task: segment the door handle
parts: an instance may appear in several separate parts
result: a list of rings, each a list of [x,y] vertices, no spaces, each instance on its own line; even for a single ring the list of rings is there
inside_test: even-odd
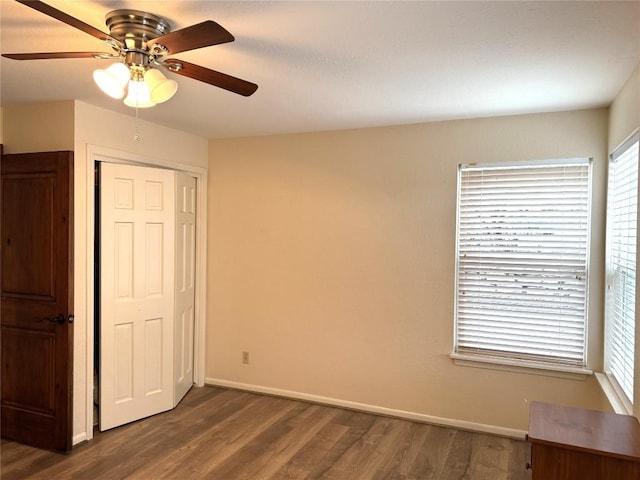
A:
[[[58,316],[52,318],[50,317],[45,317],[44,320],[50,322],[59,324],[63,324],[67,322],[72,323],[74,319],[74,315],[72,314],[69,315],[67,319],[65,316],[61,314],[56,315]]]
[[[52,317],[45,317],[44,320],[47,321],[54,323],[62,324],[65,323],[65,319],[64,315],[60,314],[55,317],[51,318]]]

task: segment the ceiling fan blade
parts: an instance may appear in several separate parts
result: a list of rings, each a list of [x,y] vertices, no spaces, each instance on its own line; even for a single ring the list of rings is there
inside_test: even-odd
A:
[[[244,96],[250,96],[257,90],[258,85],[226,74],[180,60],[176,59],[165,59],[164,66],[171,71],[180,75],[204,82]]]
[[[233,35],[214,21],[209,20],[198,24],[175,31],[151,40],[146,44],[150,47],[157,44],[166,47],[171,54],[173,54],[205,47],[234,41]]]
[[[102,52],[52,52],[50,53],[16,53],[2,54],[2,57],[4,57],[16,60],[26,60],[49,59],[81,58],[96,58],[100,59],[105,58],[118,58],[118,56]]]
[[[47,4],[39,0],[15,0],[20,3],[32,8],[51,17],[78,29],[103,41],[113,42],[118,45],[122,45],[119,41],[98,29]]]

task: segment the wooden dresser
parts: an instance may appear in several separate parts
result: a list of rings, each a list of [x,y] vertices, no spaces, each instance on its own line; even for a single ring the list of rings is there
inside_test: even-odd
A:
[[[640,425],[636,417],[536,402],[531,402],[528,440],[532,446],[531,460],[532,480],[640,480]]]

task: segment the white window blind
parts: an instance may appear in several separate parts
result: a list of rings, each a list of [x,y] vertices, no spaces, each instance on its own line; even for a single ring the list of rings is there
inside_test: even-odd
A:
[[[633,396],[635,325],[636,258],[637,203],[638,185],[638,153],[639,145],[637,137],[614,153],[609,164],[608,210],[607,221],[607,268],[605,365],[606,373],[613,377],[628,399],[632,404]]]
[[[492,166],[460,166],[459,173],[457,235],[456,322],[456,352],[503,357],[575,367],[585,367],[590,186],[590,159],[571,159],[558,161]]]

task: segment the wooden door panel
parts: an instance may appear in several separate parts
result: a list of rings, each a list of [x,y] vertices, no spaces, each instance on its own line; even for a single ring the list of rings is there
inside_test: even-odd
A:
[[[5,240],[3,245],[2,266],[2,289],[4,295],[21,296],[26,300],[43,301],[55,301],[54,282],[55,258],[52,254],[54,249],[53,213],[55,186],[55,172],[28,175],[7,173],[3,178],[2,191],[2,200],[4,204],[21,206],[16,209],[8,209],[3,212],[1,231],[11,233]],[[25,218],[33,219],[33,222],[24,222]]]
[[[73,324],[68,322],[73,300],[72,263],[73,258],[72,229],[73,202],[72,187],[73,156],[71,152],[50,152],[30,154],[3,155],[1,167],[1,193],[2,203],[0,227],[2,273],[0,277],[1,307],[0,328],[1,364],[0,425],[2,436],[38,447],[62,451],[71,450],[72,392],[72,356]],[[50,321],[58,317],[62,317],[62,323]]]
[[[45,332],[6,327],[2,331],[2,337],[1,341],[2,349],[3,365],[9,365],[11,360],[18,364],[31,363],[33,370],[40,378],[35,380],[30,377],[25,377],[20,370],[6,368],[2,373],[4,381],[18,388],[2,391],[2,405],[20,408],[24,407],[32,411],[51,416],[55,413],[54,390],[55,380],[54,376],[55,356],[55,332]],[[32,356],[35,351],[38,355]]]

